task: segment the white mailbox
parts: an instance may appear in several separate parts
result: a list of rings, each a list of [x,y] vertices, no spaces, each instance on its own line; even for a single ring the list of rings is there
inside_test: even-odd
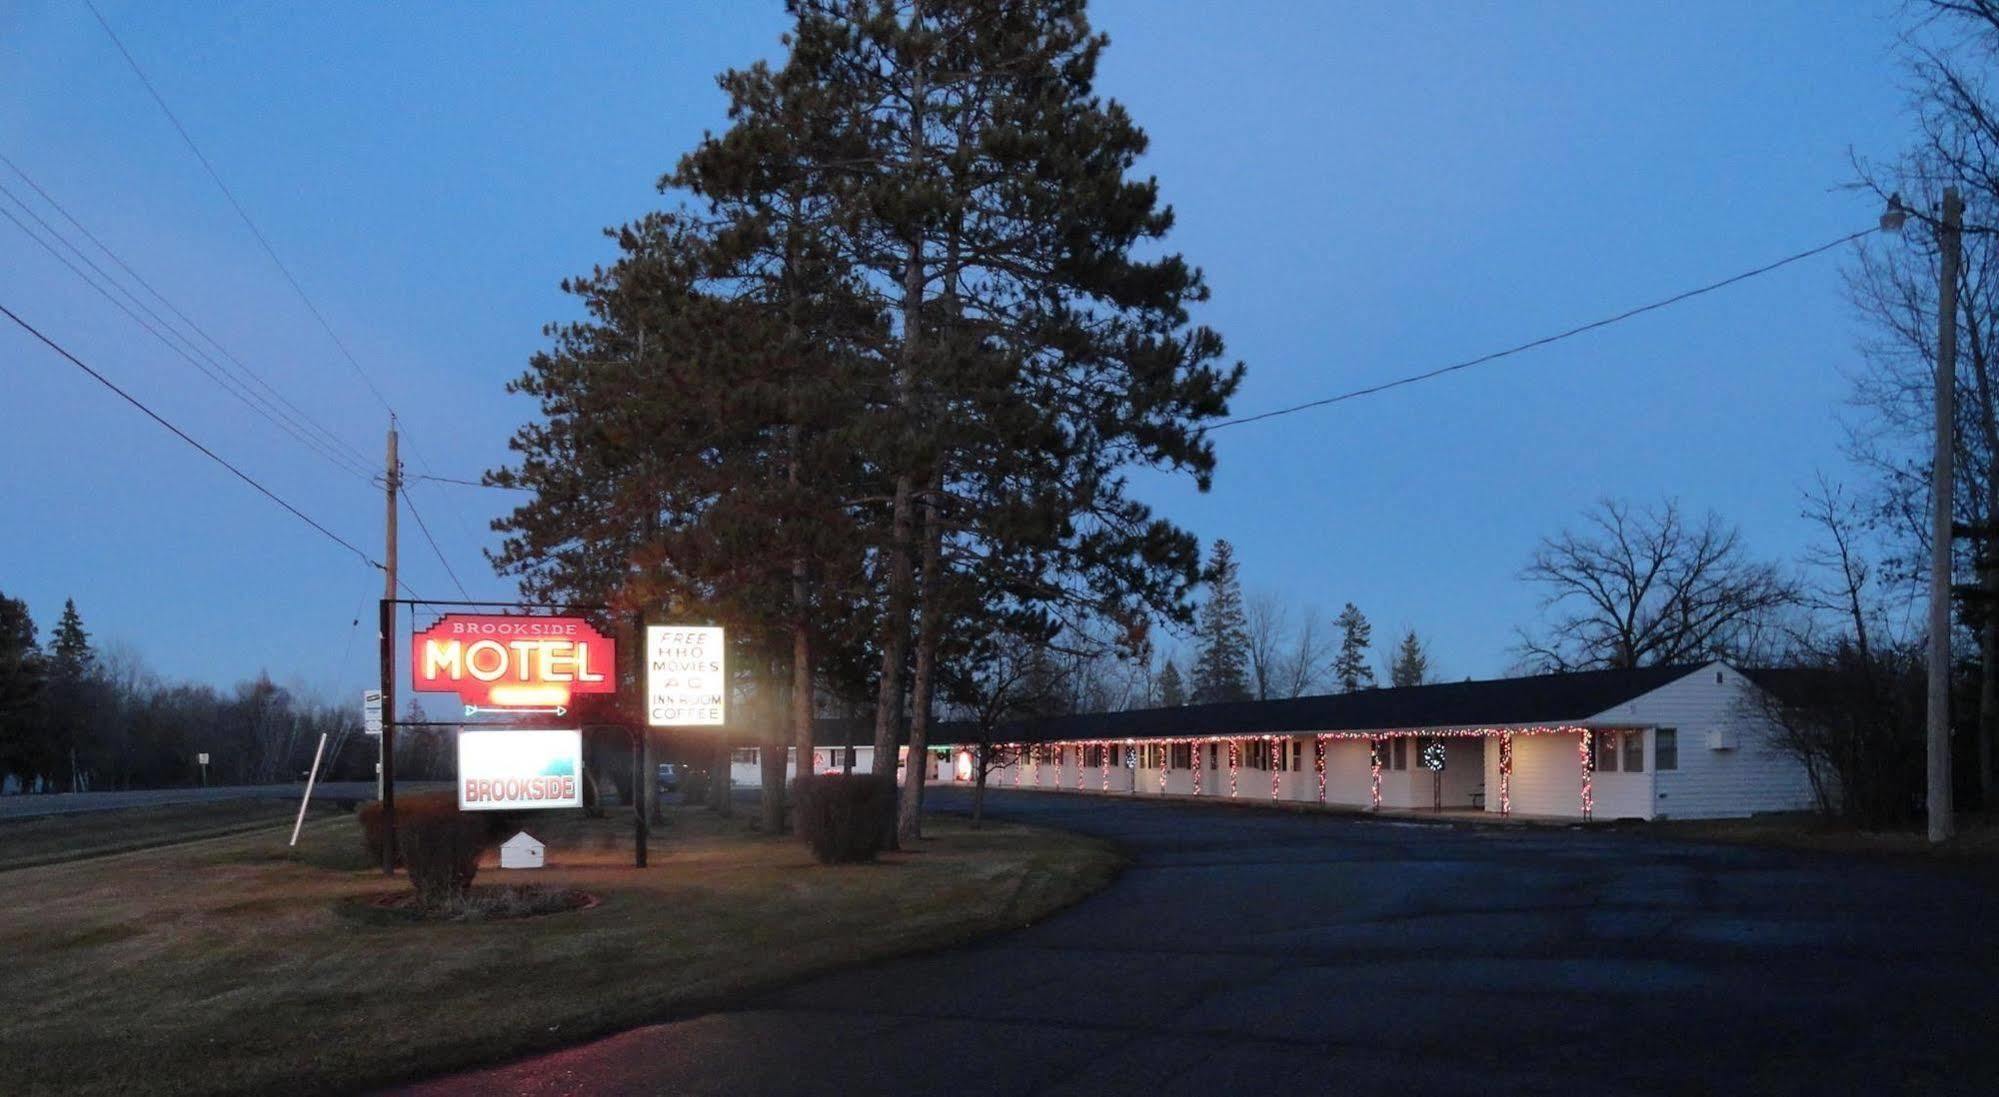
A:
[[[523,830],[502,844],[500,852],[500,867],[504,869],[537,869],[544,866],[545,845]]]

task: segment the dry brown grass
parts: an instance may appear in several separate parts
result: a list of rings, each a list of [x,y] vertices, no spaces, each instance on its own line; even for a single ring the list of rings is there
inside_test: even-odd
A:
[[[603,900],[593,909],[513,921],[392,925],[358,914],[359,898],[401,887],[365,867],[351,817],[310,821],[299,853],[285,852],[283,830],[8,873],[0,931],[0,1078],[13,1094],[349,1092],[554,1047],[710,1005],[838,966],[949,944],[1033,920],[1105,884],[1119,867],[1116,853],[1093,840],[1030,828],[936,820],[920,852],[886,855],[879,864],[821,867],[796,841],[753,836],[742,824],[683,809],[655,839],[652,867],[632,870],[628,821],[567,818],[534,830],[549,843],[549,868],[517,881],[585,889]],[[489,866],[480,884],[518,880]]]

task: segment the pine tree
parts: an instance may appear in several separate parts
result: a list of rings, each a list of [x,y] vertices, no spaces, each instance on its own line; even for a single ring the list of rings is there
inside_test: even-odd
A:
[[[1174,662],[1168,659],[1162,669],[1159,680],[1161,695],[1161,704],[1165,707],[1180,707],[1186,703],[1185,691],[1182,677]]]
[[[1371,625],[1354,604],[1349,601],[1334,622],[1342,634],[1340,649],[1334,665],[1335,676],[1343,692],[1353,692],[1363,688],[1372,688],[1378,683],[1368,656],[1371,639]]]
[[[1200,610],[1198,630],[1200,645],[1193,673],[1192,699],[1196,703],[1247,700],[1250,695],[1248,680],[1249,644],[1246,613],[1232,546],[1227,540],[1216,541],[1208,573],[1209,596]]]
[[[40,705],[46,680],[46,665],[36,641],[36,627],[25,602],[0,595],[0,780],[12,775],[25,793],[30,789],[36,777],[44,773],[48,754]]]
[[[51,637],[50,654],[50,672],[53,679],[83,680],[95,667],[95,656],[72,598],[66,600],[62,614]]]
[[[84,788],[86,767],[92,760],[98,694],[95,656],[73,599],[66,599],[64,609],[51,636],[47,660],[48,673],[44,704],[46,746],[54,755],[55,769],[65,774],[64,787],[73,792]]]
[[[1126,465],[1190,472],[1205,490],[1214,450],[1197,425],[1224,412],[1243,370],[1217,367],[1223,344],[1213,331],[1188,324],[1187,307],[1207,297],[1201,274],[1180,257],[1151,250],[1173,223],[1152,182],[1127,178],[1147,143],[1124,110],[1091,90],[1105,38],[1091,32],[1079,0],[1034,0],[1005,4],[793,0],[789,55],[779,68],[761,65],[723,75],[732,126],[683,161],[680,177],[700,194],[737,201],[789,186],[820,201],[835,247],[877,326],[854,347],[881,371],[859,390],[871,401],[859,433],[867,467],[851,494],[870,499],[865,526],[874,536],[877,773],[892,773],[897,717],[908,701],[910,752],[923,750],[940,650],[973,601],[998,598],[1001,613],[1050,609],[1069,619],[1150,613],[1186,622],[1199,545],[1127,494]],[[912,767],[902,803],[902,833],[915,834],[922,770]]]
[[[1391,685],[1398,688],[1422,685],[1428,679],[1429,667],[1426,650],[1412,627],[1402,639],[1391,662],[1390,671]]]

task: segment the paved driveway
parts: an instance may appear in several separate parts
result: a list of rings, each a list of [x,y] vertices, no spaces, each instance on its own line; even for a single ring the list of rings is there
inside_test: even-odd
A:
[[[635,1030],[587,1046],[421,1087],[424,1093],[944,1094],[1447,1093],[1999,1093],[1999,904],[1990,888],[1927,869],[1564,830],[1475,828],[1025,793],[997,794],[993,814],[1108,836],[1130,849],[1136,864],[1109,890],[1039,925],[972,947],[822,978],[724,1012]],[[948,791],[934,797],[944,810],[964,803]]]

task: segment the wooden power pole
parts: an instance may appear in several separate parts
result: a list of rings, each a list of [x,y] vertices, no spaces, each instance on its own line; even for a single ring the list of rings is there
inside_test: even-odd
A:
[[[1946,842],[1954,834],[1950,731],[1950,627],[1951,607],[1954,428],[1957,286],[1959,272],[1963,202],[1955,187],[1945,190],[1939,243],[1941,252],[1935,377],[1935,433],[1932,478],[1932,534],[1928,622],[1929,650],[1927,673],[1927,830],[1930,843]]]
[[[382,699],[381,737],[379,743],[379,788],[384,839],[382,868],[385,874],[393,875],[396,858],[396,822],[394,804],[395,674],[394,657],[396,623],[398,494],[400,484],[397,435],[393,415],[387,437],[385,540],[385,593],[380,606],[380,687]]]

